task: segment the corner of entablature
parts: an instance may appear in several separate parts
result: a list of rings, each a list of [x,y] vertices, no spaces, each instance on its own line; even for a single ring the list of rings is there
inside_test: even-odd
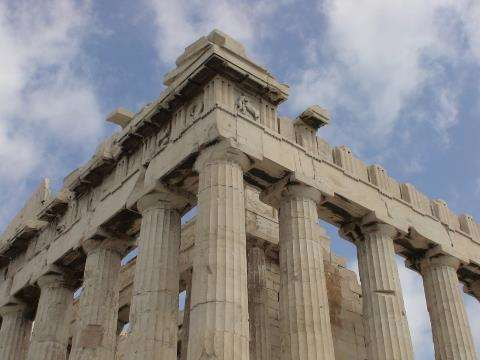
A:
[[[12,301],[15,302],[16,298],[11,296],[10,294],[12,286],[13,280],[11,277],[6,279],[1,283],[0,290],[0,307],[12,303]]]
[[[393,239],[397,238],[401,231],[394,226],[386,222],[373,211],[371,211],[358,220],[358,224],[360,229],[363,234],[376,233],[380,233]]]
[[[134,187],[126,201],[126,208],[132,210],[137,211],[141,213],[144,209],[149,207],[159,201],[170,202],[172,207],[178,209],[182,209],[195,204],[196,200],[193,195],[179,188],[170,186],[159,179],[147,182],[145,175],[146,171],[142,168],[142,172],[138,178]]]
[[[122,256],[124,255],[128,248],[133,246],[134,239],[127,235],[115,232],[116,231],[109,230],[102,226],[98,226],[98,227],[91,229],[85,233],[83,240],[81,240],[80,244],[83,250],[87,255],[96,250],[102,248],[106,248],[116,252]]]
[[[342,238],[355,244],[363,240],[363,235],[359,226],[359,225],[358,221],[353,221],[344,224],[339,227],[338,232],[339,236]]]
[[[333,191],[329,185],[324,182],[319,180],[308,178],[295,173],[291,173],[264,190],[260,194],[260,200],[265,203],[277,209],[280,207],[281,199],[290,196],[303,196],[311,199],[316,202],[317,206],[321,205],[323,203],[329,198],[333,197],[334,195]]]
[[[21,313],[27,314],[31,310],[29,306],[29,305],[14,297],[10,297],[6,302],[0,302],[0,317],[3,317],[2,318],[6,315],[12,313],[23,312]]]
[[[71,270],[54,264],[50,264],[40,269],[35,273],[32,276],[30,280],[30,284],[37,284],[40,288],[44,287],[55,286],[60,286],[68,288],[73,290],[78,287],[79,281],[78,276]]]
[[[417,267],[422,271],[430,267],[435,266],[448,266],[454,268],[456,271],[462,266],[469,263],[469,260],[456,251],[452,248],[447,248],[441,245],[436,245],[426,251],[422,257],[417,260]]]
[[[152,184],[146,186],[138,198],[136,205],[139,212],[142,213],[148,209],[168,204],[169,209],[170,208],[181,210],[196,202],[191,194],[179,188],[173,187],[158,180]]]
[[[406,238],[407,238],[409,243],[416,249],[423,250],[427,250],[431,247],[432,241],[421,233],[416,227],[411,226],[408,229],[408,233],[406,234]]]

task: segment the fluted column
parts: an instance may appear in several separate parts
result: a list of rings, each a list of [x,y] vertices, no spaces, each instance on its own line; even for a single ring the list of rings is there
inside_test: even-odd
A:
[[[25,360],[29,337],[29,332],[31,328],[31,322],[25,317],[26,307],[24,304],[14,304],[12,305],[7,305],[0,308],[0,315],[2,318],[2,324],[0,330],[0,359],[5,360]]]
[[[356,241],[358,258],[358,262],[363,298],[363,314],[366,336],[368,360],[406,360],[413,359],[413,350],[396,262],[393,239],[396,234],[396,229],[386,224],[376,224],[362,227],[363,238]]]
[[[321,197],[320,193],[313,188],[301,185],[291,185],[285,190],[280,201],[279,220],[280,294],[280,313],[282,344],[282,359],[291,360],[335,359],[331,328],[323,260],[323,250],[318,235],[316,222],[318,218],[316,203]]]
[[[75,360],[113,360],[115,356],[116,338],[118,315],[119,284],[118,280],[121,264],[121,257],[126,248],[126,241],[110,239],[99,241],[90,239],[83,243],[83,247],[87,255],[84,272],[84,288],[80,298],[77,331],[74,341],[70,359]]]
[[[66,358],[68,341],[72,301],[73,301],[73,291],[65,282],[62,276],[58,275],[44,275],[38,281],[41,291],[34,323],[28,355],[28,360],[63,360]]]
[[[191,302],[192,282],[192,271],[188,270],[185,276],[186,290],[186,294],[184,310],[184,316],[182,326],[182,334],[181,351],[181,355],[180,360],[186,360],[188,351],[188,342],[190,326],[190,306]]]
[[[457,275],[457,270],[460,264],[459,260],[447,255],[440,255],[435,257],[426,258],[420,262],[420,267],[424,285],[426,300],[431,322],[435,351],[435,359],[440,360],[475,360],[476,356],[475,349],[465,307],[459,287],[459,283]]]
[[[270,339],[267,302],[268,298],[267,289],[267,274],[265,252],[262,248],[255,245],[249,248],[247,257],[248,261],[247,265],[248,269],[248,293],[250,321],[250,360],[271,360],[271,343]]]
[[[138,254],[135,272],[130,320],[131,324],[132,350],[129,360],[150,360],[155,359],[176,360],[177,352],[178,326],[177,320],[178,312],[179,280],[179,253],[181,225],[177,199],[167,192],[157,192],[144,196],[138,203],[138,207],[142,215]]]
[[[194,166],[199,173],[198,204],[198,214],[196,222],[195,252],[193,262],[192,298],[190,308],[190,327],[187,359],[249,360],[249,341],[246,242],[243,170],[248,164],[246,156],[231,149],[226,149],[220,144],[204,150]]]

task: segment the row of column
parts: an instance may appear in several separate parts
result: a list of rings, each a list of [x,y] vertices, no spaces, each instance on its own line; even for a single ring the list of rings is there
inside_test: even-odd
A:
[[[248,250],[248,273],[247,268],[243,171],[249,167],[249,160],[243,153],[217,145],[202,151],[194,167],[199,172],[198,209],[191,289],[188,295],[188,332],[183,340],[182,357],[189,360],[224,359],[271,359],[271,354],[265,294],[265,255],[262,248],[254,247]],[[335,359],[321,244],[317,234],[317,205],[323,198],[318,191],[306,185],[288,185],[280,190],[279,216],[280,305],[282,360]],[[142,219],[130,314],[131,338],[127,359],[177,359],[180,227],[180,210],[186,205],[183,198],[170,192],[162,191],[146,195],[137,203]],[[360,228],[362,236],[356,239],[360,275],[363,294],[363,311],[368,359],[413,359],[413,351],[395,258],[394,241],[397,232],[389,225],[374,223]],[[101,241],[88,240],[83,245],[87,256],[84,273],[84,289],[80,300],[77,327],[70,358],[76,360],[96,359],[114,360],[118,309],[118,281],[121,257],[125,249],[125,240],[108,239]],[[72,300],[72,289],[63,273],[42,276],[38,281],[41,292],[27,355],[26,350],[30,332],[24,305],[19,303],[1,308],[2,324],[0,331],[0,358],[8,360],[66,359]],[[419,265],[424,280],[427,303],[430,315],[437,359],[476,359],[474,345],[458,285],[457,270],[459,263],[451,258],[442,255],[422,260]],[[253,318],[249,326],[249,311]]]

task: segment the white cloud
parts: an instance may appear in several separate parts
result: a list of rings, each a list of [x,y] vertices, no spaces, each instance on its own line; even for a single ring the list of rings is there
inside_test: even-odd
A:
[[[265,29],[267,21],[266,16],[271,14],[283,3],[289,2],[286,0],[277,1],[271,0],[250,1],[244,0],[190,0],[178,0],[174,2],[165,0],[146,0],[148,5],[153,9],[157,34],[157,40],[156,44],[159,58],[162,62],[167,63],[173,62],[183,51],[185,47],[200,37],[205,35],[215,28],[220,29],[249,47],[250,56],[254,52],[254,48],[263,36],[267,36]]]
[[[480,2],[473,0],[463,0],[458,3],[459,11],[462,17],[465,28],[466,35],[469,43],[469,48],[471,55],[477,59],[477,61],[480,61]],[[463,6],[466,2],[469,6]]]
[[[30,0],[0,3],[0,81],[0,186],[3,190],[0,199],[3,205],[0,211],[0,228],[22,206],[21,202],[44,174],[60,178],[65,175],[64,170],[75,165],[65,163],[62,159],[73,155],[78,159],[86,156],[104,132],[100,114],[100,107],[95,95],[94,86],[85,75],[82,66],[82,44],[94,27],[88,1],[80,4],[73,0],[50,0],[39,2]],[[10,190],[23,188],[12,207],[5,202],[12,196]]]
[[[328,56],[331,61],[327,62],[308,62],[304,72],[292,86],[291,108],[299,110],[313,103],[319,103],[334,111],[341,109],[352,115],[349,124],[343,123],[341,131],[331,132],[329,136],[343,141],[347,138],[364,143],[373,136],[377,136],[376,146],[388,145],[392,131],[397,125],[412,124],[411,113],[417,113],[415,120],[428,123],[437,131],[443,141],[448,141],[448,130],[457,123],[457,99],[454,82],[447,81],[443,63],[456,64],[466,51],[458,39],[464,32],[470,40],[472,52],[478,39],[479,6],[475,2],[447,0],[416,1],[412,0],[383,1],[379,0],[329,0],[320,4],[320,11],[327,17],[326,29],[321,26],[322,32],[311,36],[318,39],[317,52]],[[418,98],[427,89],[436,104],[424,117],[418,119],[418,111],[412,111],[408,106],[414,106],[413,98]],[[307,39],[307,58],[312,59],[311,39]],[[475,7],[477,14],[470,13]],[[422,108],[416,104],[415,110]],[[364,131],[356,131],[361,126]]]

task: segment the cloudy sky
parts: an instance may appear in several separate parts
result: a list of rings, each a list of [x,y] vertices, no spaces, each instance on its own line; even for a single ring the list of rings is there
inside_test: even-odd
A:
[[[480,163],[478,139],[480,132],[480,2],[476,0],[335,0],[313,1],[273,0],[210,0],[170,1],[160,0],[81,2],[70,0],[2,0],[0,4],[0,190],[0,229],[19,210],[29,193],[42,177],[49,177],[57,189],[67,173],[84,162],[93,152],[99,141],[116,129],[104,122],[105,115],[120,105],[135,111],[162,91],[162,77],[186,45],[215,28],[225,31],[245,44],[251,57],[268,68],[281,81],[291,85],[290,100],[280,108],[283,115],[295,116],[310,104],[320,104],[332,112],[332,124],[320,134],[336,145],[347,144],[365,161],[383,164],[398,181],[413,183],[432,198],[443,198],[456,213],[467,212],[480,219]],[[431,332],[420,278],[399,263],[417,359],[433,359]],[[477,344],[480,349],[480,304],[469,297],[465,297]],[[355,267],[354,249],[336,236],[330,228],[333,239],[333,248],[349,259],[350,266]]]

